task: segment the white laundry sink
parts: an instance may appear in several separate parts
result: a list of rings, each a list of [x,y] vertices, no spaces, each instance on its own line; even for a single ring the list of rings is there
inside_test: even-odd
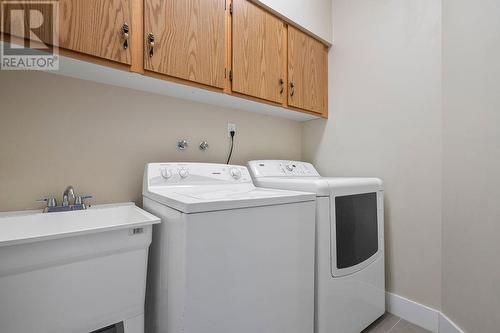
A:
[[[38,211],[6,213],[0,213],[0,333],[35,332],[46,333],[69,332],[90,332],[122,321],[126,333],[143,333],[145,287],[148,250],[151,240],[153,224],[160,223],[159,219],[131,204],[93,206],[87,210],[56,213],[42,213]]]

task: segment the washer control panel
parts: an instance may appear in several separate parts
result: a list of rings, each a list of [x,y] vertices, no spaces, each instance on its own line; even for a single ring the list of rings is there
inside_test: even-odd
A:
[[[254,177],[258,178],[261,177],[318,177],[320,176],[312,164],[304,162],[297,161],[279,160],[264,160],[260,161],[250,161],[248,165]]]
[[[251,177],[247,168],[242,166],[219,164],[197,163],[151,163],[146,166],[146,177],[150,186],[174,185],[207,184],[234,183],[252,183]]]

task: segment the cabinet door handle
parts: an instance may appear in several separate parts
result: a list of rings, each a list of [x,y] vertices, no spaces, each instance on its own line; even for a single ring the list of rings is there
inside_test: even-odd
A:
[[[124,39],[123,46],[123,47],[125,50],[128,49],[129,45],[129,27],[128,23],[124,23],[122,27],[122,34]]]
[[[282,79],[279,80],[280,88],[280,95],[282,95],[284,91],[284,80]]]
[[[151,59],[154,55],[155,43],[155,38],[153,34],[154,33],[148,33],[147,39],[148,39],[149,52],[149,56]]]
[[[290,96],[293,97],[295,92],[295,85],[292,81],[290,84]]]

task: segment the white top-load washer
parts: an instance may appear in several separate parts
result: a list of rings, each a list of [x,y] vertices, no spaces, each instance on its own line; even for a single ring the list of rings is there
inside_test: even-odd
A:
[[[146,314],[147,332],[176,333],[275,333],[279,332],[296,333],[312,333],[314,324],[314,279],[315,195],[311,193],[255,188],[246,167],[214,164],[166,163],[157,163],[146,165],[143,190],[144,209],[161,218],[163,223],[154,229],[149,262]]]
[[[296,161],[250,161],[249,166],[255,185],[259,187],[313,192],[317,195],[316,222],[316,248],[315,333],[359,333],[385,312],[384,241],[384,223],[383,186],[382,181],[376,178],[333,178],[321,177],[312,164]]]

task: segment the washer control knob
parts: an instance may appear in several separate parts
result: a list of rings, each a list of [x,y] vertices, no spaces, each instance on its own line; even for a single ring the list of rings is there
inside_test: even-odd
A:
[[[231,177],[237,180],[241,178],[242,175],[240,170],[236,168],[232,168],[231,167],[230,172]]]
[[[189,176],[189,172],[188,169],[183,168],[179,170],[179,176],[183,179],[187,178]]]
[[[170,179],[172,177],[172,173],[171,170],[165,168],[161,170],[161,176],[165,179]]]
[[[290,164],[288,165],[286,165],[286,169],[291,172],[294,170],[294,166]]]

